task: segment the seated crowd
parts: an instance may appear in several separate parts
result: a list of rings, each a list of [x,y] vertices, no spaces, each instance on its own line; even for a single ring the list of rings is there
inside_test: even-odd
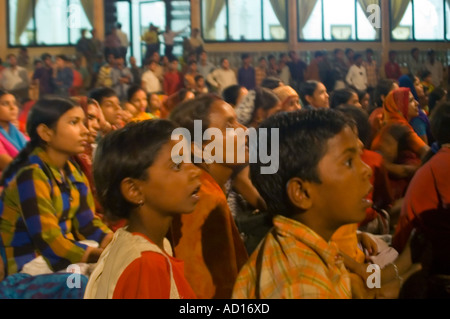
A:
[[[128,67],[123,57],[111,53],[87,66],[85,59],[43,54],[30,75],[14,54],[10,54],[0,72],[0,298],[231,299],[274,299],[295,298],[318,299],[384,299],[449,297],[450,271],[450,226],[448,222],[450,199],[450,101],[441,76],[436,73],[434,51],[427,52],[428,61],[402,74],[392,51],[382,77],[371,49],[362,54],[336,49],[331,59],[323,52],[317,52],[308,66],[295,51],[259,58],[255,67],[251,54],[242,54],[242,66],[234,69],[225,56],[217,67],[210,62],[204,49],[184,60],[154,52],[140,69],[132,56]],[[259,143],[252,143],[251,135],[241,140],[238,132],[255,129]],[[276,170],[267,174],[267,156],[276,162]],[[210,137],[212,130],[224,138]],[[69,281],[80,289],[68,289]]]

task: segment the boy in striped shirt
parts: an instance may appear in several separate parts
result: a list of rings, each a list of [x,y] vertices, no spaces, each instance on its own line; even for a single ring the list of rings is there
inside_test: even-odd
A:
[[[365,218],[365,209],[372,204],[365,199],[372,187],[370,183],[371,170],[361,159],[362,145],[355,131],[354,125],[336,111],[329,109],[321,109],[278,114],[264,122],[260,128],[279,128],[279,147],[280,164],[278,172],[272,175],[261,175],[260,169],[264,164],[260,162],[250,165],[252,182],[265,200],[273,217],[274,226],[241,270],[234,287],[233,298],[242,299],[299,299],[352,299],[351,279],[336,245],[329,240],[334,232],[343,225],[360,222]],[[268,130],[268,139],[272,138],[271,134],[272,130]]]

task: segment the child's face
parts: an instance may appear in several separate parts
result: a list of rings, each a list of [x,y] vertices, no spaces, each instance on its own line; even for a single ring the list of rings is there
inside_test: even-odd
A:
[[[144,112],[148,105],[148,101],[146,92],[142,90],[138,90],[132,97],[130,102],[137,108],[138,112]]]
[[[110,123],[112,125],[118,125],[121,119],[121,109],[119,100],[117,96],[113,96],[111,97],[106,97],[102,99],[101,106],[102,111],[106,121]]]
[[[148,169],[148,178],[144,181],[139,181],[140,188],[145,198],[144,201],[150,210],[169,215],[178,214],[187,214],[193,211],[199,199],[198,192],[201,185],[200,178],[201,169],[190,163],[175,164],[172,160],[171,154],[173,147],[180,141],[170,141],[161,148],[153,163]]]
[[[238,165],[239,159],[245,159],[245,163],[248,163],[249,159],[249,151],[246,138],[239,138],[235,131],[235,130],[239,128],[244,130],[245,132],[247,128],[239,123],[234,108],[227,103],[221,100],[219,100],[212,105],[209,116],[210,123],[209,128],[218,128],[222,133],[223,140],[222,143],[223,148],[222,153],[223,163],[233,166]],[[230,147],[227,148],[227,141],[233,141],[234,149]],[[227,157],[234,160],[230,164],[230,160],[227,161]],[[226,130],[231,129],[233,130]],[[214,150],[217,151],[221,150]]]
[[[88,142],[88,130],[84,124],[85,119],[84,110],[80,107],[74,107],[62,115],[58,121],[55,129],[50,129],[48,135],[41,136],[47,144],[47,147],[58,153],[60,153],[71,156],[84,152]]]
[[[199,78],[196,83],[197,83],[198,88],[199,87],[203,87],[205,86],[205,82],[204,78]]]
[[[161,105],[162,103],[160,99],[157,94],[152,94],[151,98],[150,99],[150,105],[153,111],[154,110],[159,110],[161,109]]]
[[[10,94],[4,94],[4,95],[0,97],[0,121],[3,122],[12,122],[16,120],[18,116],[18,108],[16,100],[14,96]]]
[[[97,105],[93,104],[89,104],[87,107],[87,127],[89,131],[88,139],[88,143],[92,144],[93,143],[95,142],[98,132],[100,129],[100,119],[101,113],[100,115],[101,110],[100,109]]]
[[[373,203],[365,199],[372,189],[370,178],[372,173],[370,168],[361,160],[362,144],[353,130],[347,126],[339,134],[328,140],[326,153],[319,163],[317,168],[321,183],[313,185],[312,201],[316,214],[321,214],[320,218],[324,221],[324,226],[329,231],[336,229],[345,224],[361,222],[364,218],[366,209]]]

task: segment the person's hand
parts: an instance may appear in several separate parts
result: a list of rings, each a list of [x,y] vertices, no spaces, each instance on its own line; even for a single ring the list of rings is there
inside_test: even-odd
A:
[[[378,253],[378,247],[376,243],[371,237],[369,234],[362,232],[358,234],[358,239],[362,246],[364,250],[366,250],[369,256],[376,256]]]

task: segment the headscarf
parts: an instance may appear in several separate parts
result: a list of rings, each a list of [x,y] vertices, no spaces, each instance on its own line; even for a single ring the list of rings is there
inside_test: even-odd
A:
[[[286,86],[281,86],[273,90],[273,92],[277,95],[280,100],[282,104],[282,109],[284,110],[291,100],[295,99],[299,99],[299,95],[298,94],[291,86],[285,85]]]
[[[419,98],[413,82],[411,78],[407,75],[403,75],[403,76],[399,78],[399,86],[402,88],[409,88],[411,92],[416,100],[416,101],[420,103],[420,99]],[[430,126],[430,121],[427,115],[424,110],[420,106],[419,109],[419,113],[418,118],[424,122],[426,126],[426,130],[428,139],[431,141],[432,139],[432,135]]]
[[[419,98],[416,90],[414,84],[413,80],[408,75],[404,75],[399,78],[399,86],[405,88],[409,88],[414,97],[418,102],[419,100]]]
[[[386,123],[393,122],[409,125],[407,118],[408,116],[409,100],[410,88],[400,88],[390,92],[386,98],[383,105],[384,113],[384,119]]]

